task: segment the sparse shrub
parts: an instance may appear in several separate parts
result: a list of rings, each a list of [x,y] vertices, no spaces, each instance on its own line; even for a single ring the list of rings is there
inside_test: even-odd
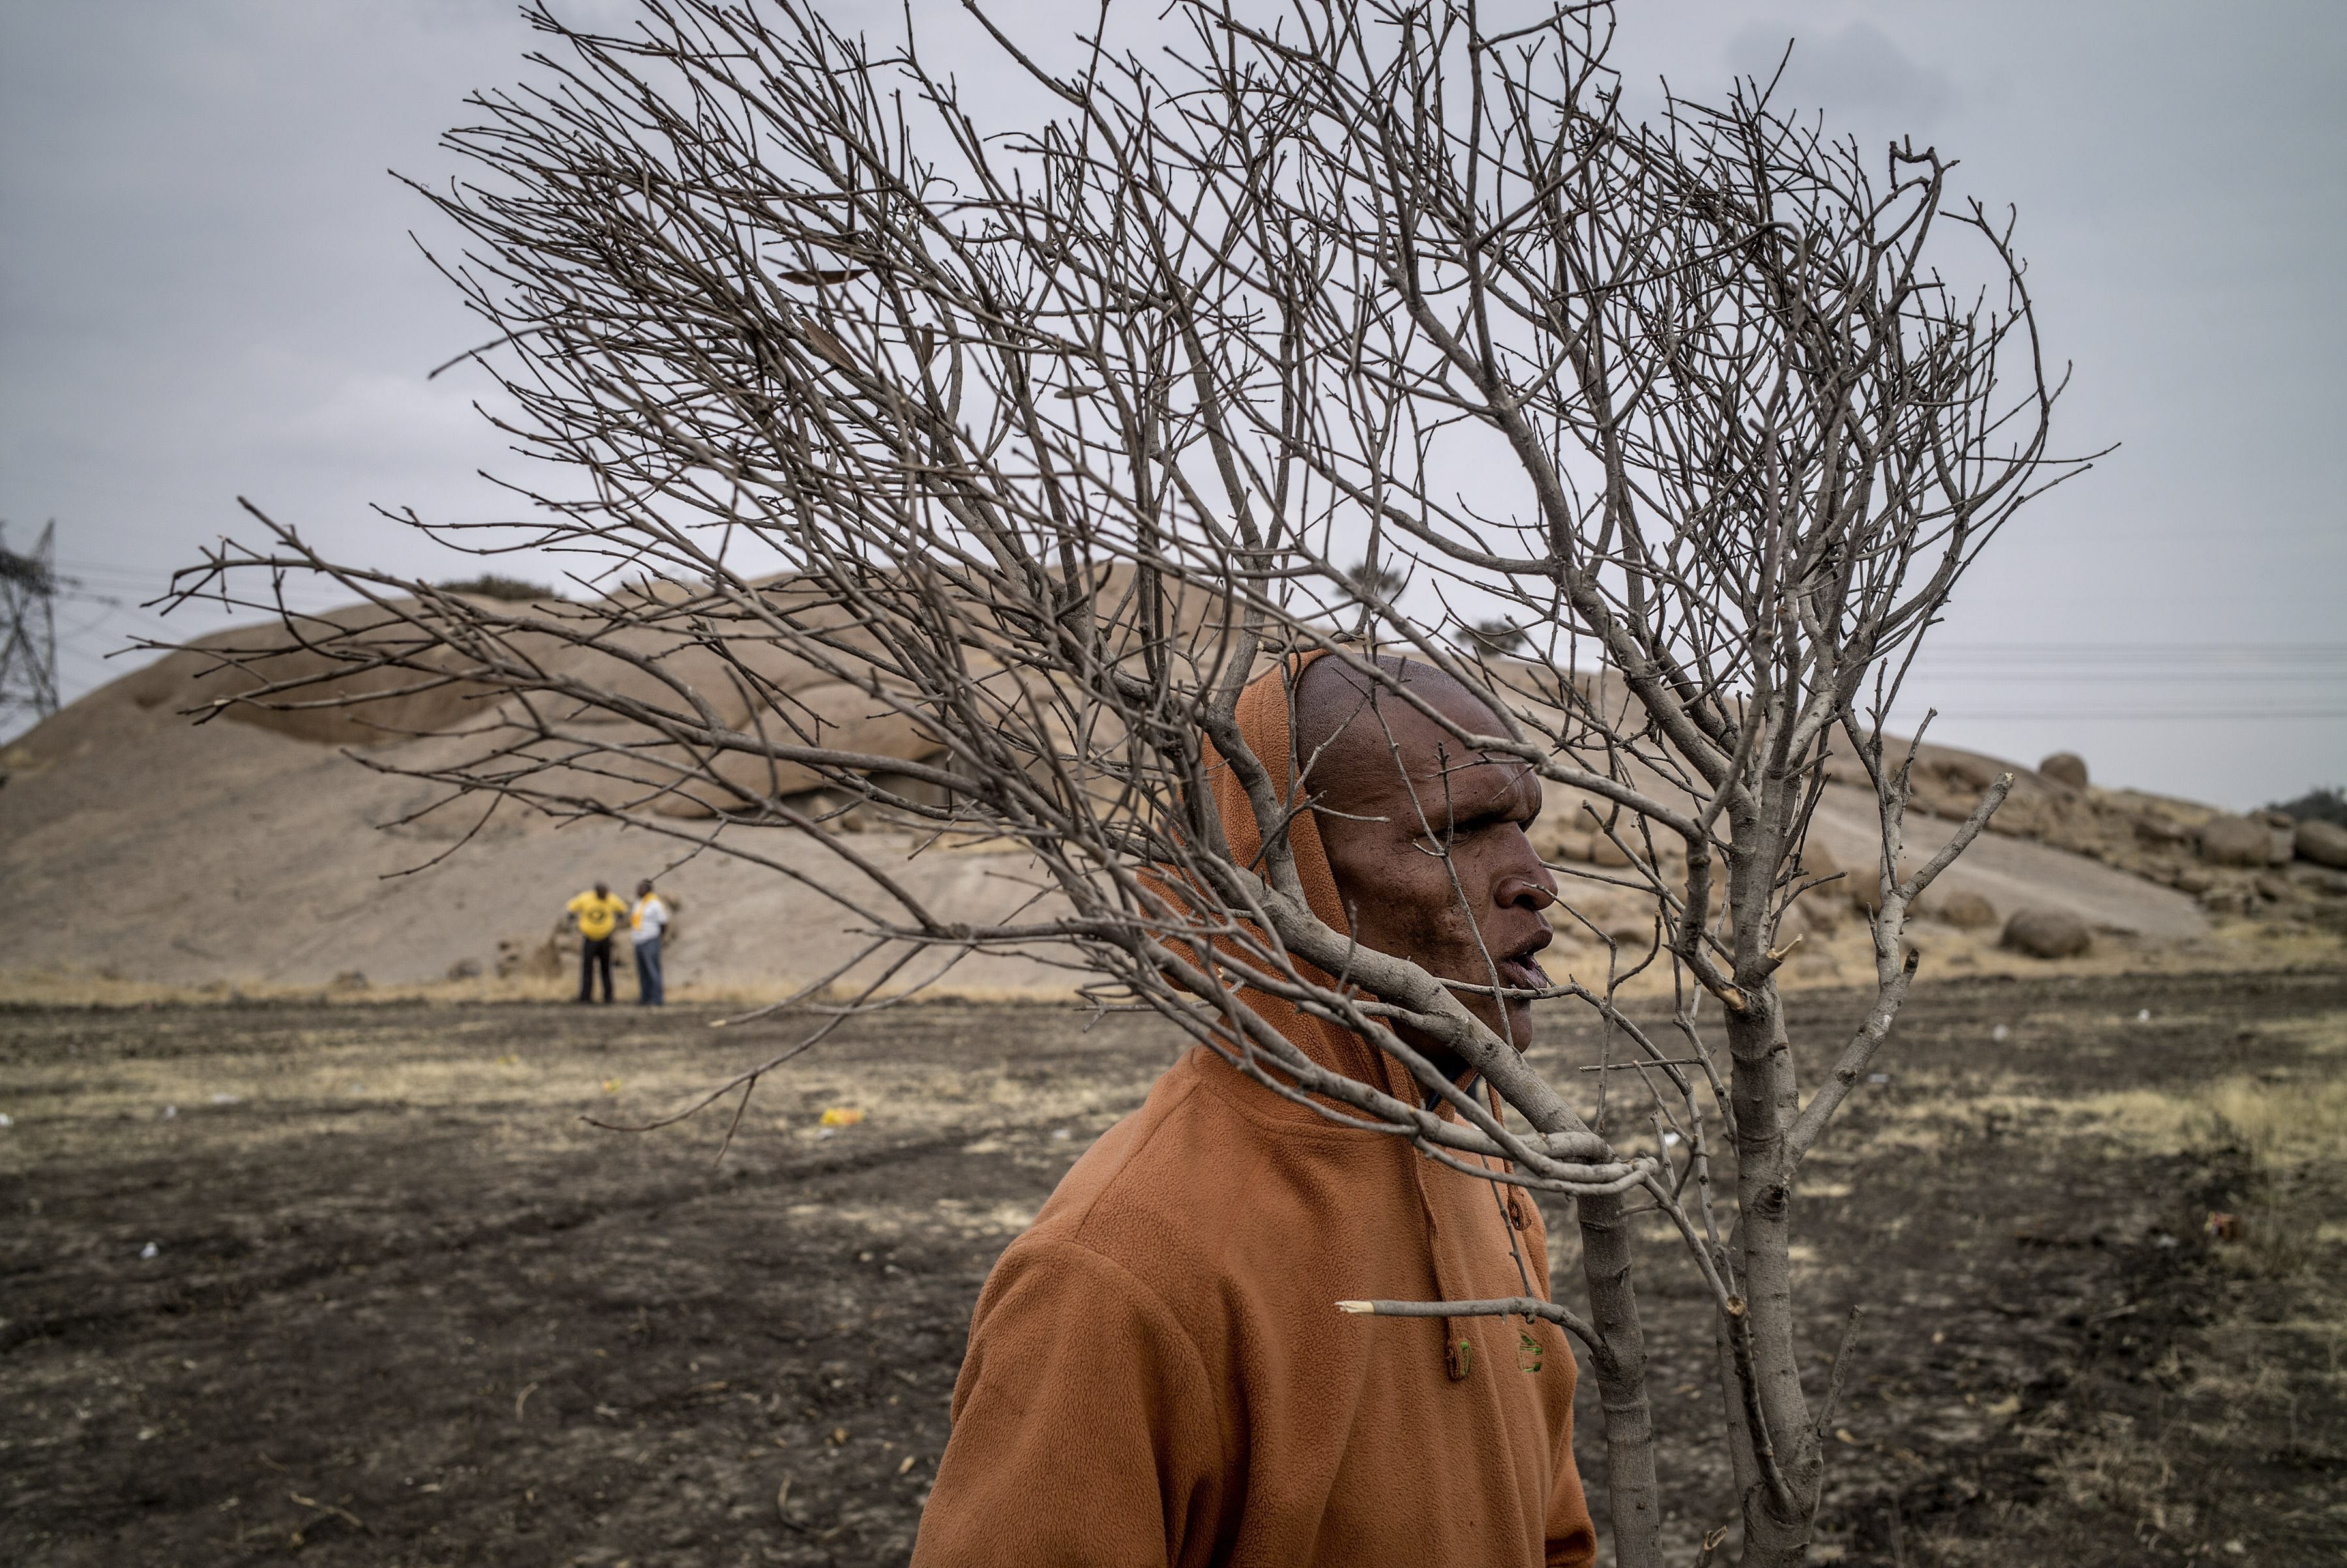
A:
[[[2267,808],[2285,813],[2298,821],[2319,820],[2347,827],[2347,789],[2338,785],[2313,787],[2295,799],[2273,804]]]
[[[441,582],[437,586],[446,591],[509,601],[525,601],[559,598],[552,590],[541,585],[523,579],[494,573],[484,573],[468,579]]]
[[[1528,645],[1529,640],[1525,632],[1504,619],[1493,618],[1458,630],[1455,640],[1488,657],[1497,657],[1519,653]]]
[[[1361,598],[1390,601],[1399,595],[1408,585],[1408,578],[1403,571],[1389,564],[1373,565],[1365,560],[1356,564],[1347,575],[1346,581],[1355,594]]]

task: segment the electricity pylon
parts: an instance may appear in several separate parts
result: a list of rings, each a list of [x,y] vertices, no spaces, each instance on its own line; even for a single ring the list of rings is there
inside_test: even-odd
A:
[[[14,553],[0,543],[0,734],[15,727],[9,722],[19,710],[29,710],[36,721],[56,712],[58,703],[54,615],[54,601],[57,588],[53,520],[45,527],[30,554]]]

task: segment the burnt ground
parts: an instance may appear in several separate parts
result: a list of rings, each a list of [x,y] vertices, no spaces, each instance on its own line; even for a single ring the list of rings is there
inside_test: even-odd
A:
[[[988,1266],[1088,1141],[1141,1096],[1175,1042],[1153,1021],[942,1003],[858,1020],[761,1091],[721,1165],[722,1113],[639,1137],[582,1124],[662,1110],[782,1036],[707,1029],[708,1015],[508,1005],[305,1005],[1,1011],[0,1502],[13,1562],[111,1565],[302,1558],[321,1564],[902,1563],[941,1446],[968,1313]],[[1835,1415],[1818,1561],[1899,1563],[2336,1563],[2347,1541],[2347,1133],[2335,1115],[2347,1063],[2347,974],[1952,983],[1916,993],[1873,1085],[1813,1158],[1800,1196],[1817,1389],[1849,1304],[1869,1308],[1850,1394]],[[1728,1513],[1706,1321],[1689,1269],[1658,1239],[1645,1286],[1676,1555]],[[1822,991],[1794,999],[1799,1046],[1813,1067],[1850,1026],[1860,999]],[[1604,1477],[1594,1406],[1581,1444],[1594,1491]],[[821,1136],[822,1110],[861,1107],[863,1122]],[[1587,1061],[1588,1039],[1565,1035],[1543,1052]],[[2236,1215],[2238,1240],[2206,1235],[2210,1211]]]

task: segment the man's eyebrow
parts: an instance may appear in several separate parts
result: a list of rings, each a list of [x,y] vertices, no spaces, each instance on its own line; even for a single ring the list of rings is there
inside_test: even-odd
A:
[[[1453,829],[1515,818],[1528,808],[1536,815],[1542,800],[1533,775],[1514,758],[1483,758],[1445,769],[1442,804],[1448,808],[1450,825]],[[1512,765],[1518,770],[1505,774],[1503,783],[1493,785],[1488,774],[1478,776],[1472,770]],[[1460,788],[1451,775],[1463,774],[1473,789]]]

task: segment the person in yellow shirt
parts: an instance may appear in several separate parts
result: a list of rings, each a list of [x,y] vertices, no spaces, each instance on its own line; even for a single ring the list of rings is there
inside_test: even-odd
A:
[[[628,902],[612,895],[608,883],[598,881],[590,891],[579,894],[566,906],[568,917],[582,937],[579,1003],[592,1001],[592,979],[600,968],[603,1002],[609,1006],[614,999],[611,954],[612,938],[620,918],[630,913]]]

